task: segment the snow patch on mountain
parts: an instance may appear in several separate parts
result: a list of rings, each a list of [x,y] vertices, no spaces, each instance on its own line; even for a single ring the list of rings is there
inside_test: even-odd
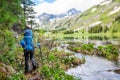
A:
[[[97,25],[103,23],[100,21],[98,21],[94,23],[89,26],[89,27],[93,27]]]
[[[109,16],[116,13],[116,12],[120,11],[120,7],[115,7],[114,10],[113,10],[107,15]]]
[[[94,12],[98,9],[96,8],[94,8],[90,11],[93,12]]]
[[[106,5],[112,2],[112,0],[108,0],[103,2],[99,5]]]

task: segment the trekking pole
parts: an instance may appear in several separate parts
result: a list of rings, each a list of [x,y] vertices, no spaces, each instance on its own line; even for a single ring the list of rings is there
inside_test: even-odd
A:
[[[39,42],[38,44],[40,51],[40,55],[42,63],[43,62],[42,58],[42,54],[41,45]]]

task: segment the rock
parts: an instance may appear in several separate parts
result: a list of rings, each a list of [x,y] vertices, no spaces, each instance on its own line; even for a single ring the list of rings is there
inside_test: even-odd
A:
[[[6,68],[5,69],[6,65],[4,63],[0,63],[0,71],[5,72],[3,73],[7,73]]]
[[[5,80],[7,76],[6,74],[7,72],[5,68],[5,64],[1,63],[0,64],[0,80]]]
[[[113,72],[119,74],[120,74],[120,69],[115,69],[117,70],[106,70],[109,72]]]
[[[106,41],[105,44],[112,44],[112,42],[110,41]]]
[[[118,70],[114,70],[115,73],[120,74],[120,69],[116,69]]]
[[[7,64],[6,69],[9,74],[14,74],[15,72],[15,71],[12,66],[8,65]]]

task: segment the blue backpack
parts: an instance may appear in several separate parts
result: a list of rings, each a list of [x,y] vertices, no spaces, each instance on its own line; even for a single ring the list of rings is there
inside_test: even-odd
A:
[[[32,34],[32,30],[25,30],[24,33],[24,39],[23,39],[25,43],[25,45],[24,49],[27,50],[34,50],[33,38]]]

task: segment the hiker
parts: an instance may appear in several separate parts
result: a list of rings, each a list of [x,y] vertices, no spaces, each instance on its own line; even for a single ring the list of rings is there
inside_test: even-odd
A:
[[[20,42],[21,45],[24,50],[25,64],[25,73],[28,73],[29,71],[29,61],[28,63],[29,59],[30,58],[31,63],[32,61],[33,70],[37,69],[36,68],[36,62],[34,58],[34,50],[33,37],[32,30],[29,29],[31,28],[26,28],[24,31],[24,37]]]

